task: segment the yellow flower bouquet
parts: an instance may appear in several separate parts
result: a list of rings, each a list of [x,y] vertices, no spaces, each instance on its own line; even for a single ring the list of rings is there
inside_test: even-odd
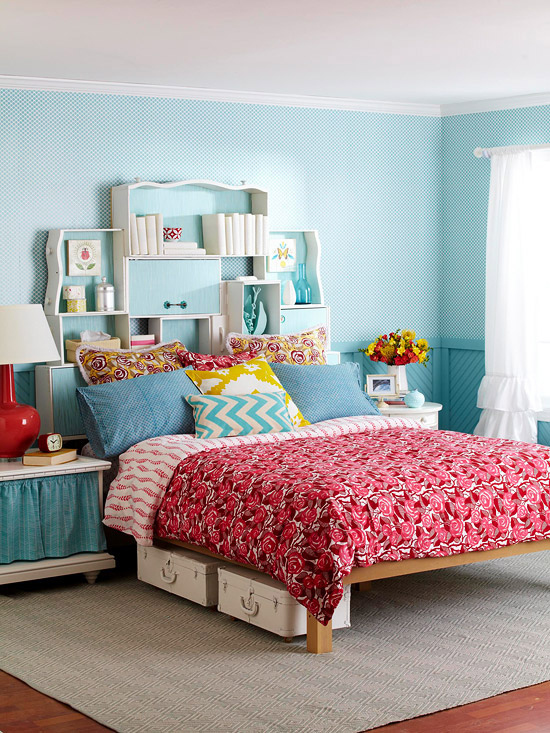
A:
[[[426,339],[416,339],[416,333],[411,330],[399,330],[388,335],[381,335],[366,348],[358,350],[367,355],[373,361],[381,361],[390,366],[399,366],[414,363],[420,363],[426,366],[429,359],[429,353],[432,349]]]

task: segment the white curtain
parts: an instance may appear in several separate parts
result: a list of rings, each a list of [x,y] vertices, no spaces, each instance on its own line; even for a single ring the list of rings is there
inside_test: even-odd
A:
[[[541,214],[534,152],[501,149],[492,153],[487,236],[485,350],[486,375],[480,384],[477,406],[484,409],[474,434],[490,437],[507,438],[529,442],[537,442],[537,422],[535,412],[542,409],[537,382],[537,287],[536,283],[538,239],[541,235]]]

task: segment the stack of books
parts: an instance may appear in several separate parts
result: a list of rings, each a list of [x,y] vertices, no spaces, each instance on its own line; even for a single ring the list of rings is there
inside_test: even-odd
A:
[[[232,213],[230,214],[211,214],[202,216],[203,238],[204,246],[207,254],[225,256],[232,255],[241,256],[268,255],[269,229],[267,216],[258,214],[246,214]]]
[[[73,461],[77,459],[77,453],[76,449],[68,448],[63,448],[57,451],[49,453],[34,450],[24,454],[22,460],[22,464],[28,466],[38,466],[57,465]]]
[[[133,212],[130,215],[130,238],[129,243],[130,255],[162,255],[163,229],[163,214],[153,214],[142,216],[136,216]]]
[[[139,335],[131,336],[130,343],[131,349],[137,349],[149,347],[155,345],[156,341],[155,337],[152,333],[147,335]]]
[[[170,240],[168,241],[163,241],[163,254],[166,256],[178,256],[199,255],[203,255],[207,253],[205,248],[199,248],[197,242],[186,242]]]

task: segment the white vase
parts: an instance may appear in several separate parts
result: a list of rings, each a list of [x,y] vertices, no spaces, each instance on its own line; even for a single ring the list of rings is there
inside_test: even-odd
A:
[[[283,294],[282,299],[284,305],[294,305],[296,302],[296,292],[292,281],[290,280],[286,282],[283,290]]]
[[[396,375],[397,389],[399,394],[404,394],[408,392],[408,386],[406,370],[406,365],[392,366],[388,365],[387,370],[389,375]]]

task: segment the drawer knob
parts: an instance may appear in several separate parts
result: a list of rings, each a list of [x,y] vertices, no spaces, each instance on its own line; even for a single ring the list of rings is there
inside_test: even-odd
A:
[[[424,423],[427,422],[427,418],[424,416],[423,415],[420,419],[420,422]]]
[[[283,315],[282,314],[280,319],[281,323],[284,323],[286,319],[287,318]]]
[[[164,308],[168,310],[172,307],[179,307],[184,310],[187,306],[187,302],[183,300],[181,302],[177,303],[170,303],[169,301],[165,301],[164,304]]]

